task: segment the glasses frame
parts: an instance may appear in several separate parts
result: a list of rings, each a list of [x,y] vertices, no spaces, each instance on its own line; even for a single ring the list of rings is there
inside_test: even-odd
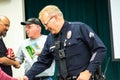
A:
[[[54,16],[53,16],[47,21],[48,22],[43,25],[47,26],[48,24]]]

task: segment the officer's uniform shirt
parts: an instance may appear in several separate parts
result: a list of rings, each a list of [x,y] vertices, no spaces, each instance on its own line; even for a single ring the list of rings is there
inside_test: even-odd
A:
[[[59,64],[59,58],[57,53],[55,53],[55,40],[58,35],[59,35],[63,47],[61,48],[65,48],[66,62],[68,72],[68,76],[75,76],[79,75],[79,73],[85,70],[89,70],[90,72],[94,72],[98,66],[103,60],[105,56],[106,50],[105,46],[101,40],[99,38],[88,25],[85,24],[80,22],[65,22],[64,25],[61,30],[59,34],[55,35],[49,34],[47,39],[43,50],[40,57],[39,56],[38,60],[26,74],[30,79],[31,80],[32,80],[32,76],[33,77],[40,72],[41,72],[47,68],[49,67],[52,62],[52,61],[55,57],[56,63],[58,66]]]
[[[5,54],[7,53],[7,49],[4,43],[2,38],[0,36],[0,57],[8,56]],[[1,69],[6,73],[11,76],[12,76],[12,71],[11,66],[7,66],[2,64],[0,64]]]

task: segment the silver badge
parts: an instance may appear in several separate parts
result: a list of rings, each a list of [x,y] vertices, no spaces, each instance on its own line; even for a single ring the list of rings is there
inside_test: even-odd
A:
[[[70,39],[72,35],[72,31],[68,31],[67,34],[67,39]]]

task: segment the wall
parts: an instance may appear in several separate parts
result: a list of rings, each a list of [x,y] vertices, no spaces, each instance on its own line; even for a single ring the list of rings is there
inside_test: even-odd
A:
[[[113,45],[112,43],[112,48],[113,58],[114,60],[117,59],[115,60],[119,59],[120,61],[120,3],[119,5],[120,1],[120,0],[110,0],[110,6],[111,16],[110,14],[111,20],[111,38]]]
[[[5,43],[8,49],[9,48],[13,48],[14,52],[16,53],[21,42],[22,41],[25,39],[24,27],[20,25],[20,22],[24,20],[24,0],[0,0],[0,15],[5,15],[9,18],[11,22],[9,31],[8,31],[7,35],[4,39]],[[22,75],[24,70],[23,67],[23,66],[18,70],[17,68],[17,70],[13,68],[13,72],[14,76],[18,76]]]

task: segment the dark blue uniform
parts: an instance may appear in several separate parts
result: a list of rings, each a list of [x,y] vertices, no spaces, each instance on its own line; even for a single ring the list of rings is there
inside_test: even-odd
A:
[[[7,49],[1,37],[0,40],[0,57],[4,57],[8,55],[5,54],[7,53]],[[11,76],[12,76],[12,70],[11,66],[7,66],[2,64],[0,64],[1,69],[6,73]]]
[[[65,48],[66,62],[68,72],[68,76],[75,76],[81,74],[79,73],[85,70],[89,70],[90,72],[94,72],[98,66],[103,60],[105,56],[106,50],[105,46],[101,40],[100,39],[89,26],[83,23],[79,22],[65,22],[59,34],[61,38],[61,42],[63,47]],[[38,60],[26,74],[30,79],[31,80],[37,74],[43,71],[51,65],[53,59],[55,59],[58,66],[59,68],[59,58],[57,53],[55,53],[55,40],[58,35],[49,34],[47,39],[43,50]]]

